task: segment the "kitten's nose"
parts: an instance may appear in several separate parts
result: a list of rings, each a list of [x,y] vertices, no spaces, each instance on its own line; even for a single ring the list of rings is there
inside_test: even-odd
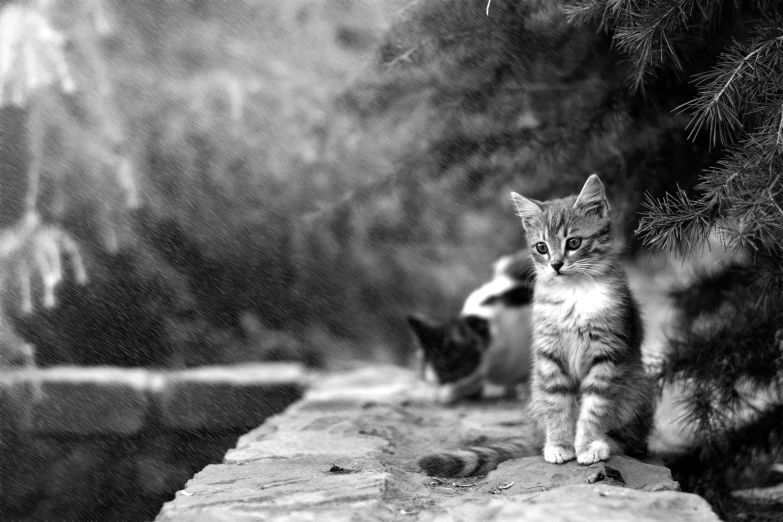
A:
[[[551,263],[552,268],[559,274],[560,270],[562,267],[564,263],[561,261],[555,261]]]

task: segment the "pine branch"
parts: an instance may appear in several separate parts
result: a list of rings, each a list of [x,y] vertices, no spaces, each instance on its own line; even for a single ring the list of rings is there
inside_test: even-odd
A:
[[[718,230],[723,244],[731,251],[743,249],[752,251],[759,261],[767,258],[780,268],[779,260],[783,250],[783,179],[777,174],[783,171],[783,157],[772,153],[759,142],[748,139],[739,147],[730,150],[730,156],[705,173],[696,187],[702,196],[691,200],[682,189],[674,196],[670,194],[662,200],[654,201],[648,197],[636,232],[645,245],[657,250],[666,250],[685,256],[702,245],[712,230]]]
[[[563,6],[563,10],[569,22],[570,23],[577,26],[582,25],[597,25],[602,29],[607,29],[609,18],[608,16],[609,8],[607,0],[585,0],[578,2],[571,2],[567,3]]]
[[[683,71],[685,67],[685,57],[690,54],[690,47],[704,44],[703,39],[694,38],[694,32],[698,35],[705,32],[721,7],[720,3],[708,0],[571,0],[563,8],[570,23],[577,25],[595,25],[601,30],[613,33],[614,43],[629,59],[633,65],[627,82],[632,92],[644,92],[655,80],[664,69]]]
[[[748,47],[738,44],[721,56],[714,69],[696,77],[696,82],[699,87],[699,96],[678,107],[679,111],[692,111],[694,115],[689,127],[691,139],[703,129],[708,128],[712,144],[729,144],[743,131],[743,116],[758,106],[758,98],[769,92],[765,87],[765,82],[775,81],[781,73],[780,64],[783,47],[783,35],[768,40],[756,39]]]
[[[616,29],[615,38],[620,49],[630,55],[636,56],[637,66],[662,65],[668,58],[676,69],[682,69],[682,65],[679,59],[673,41],[677,33],[687,26],[691,16],[692,0],[679,0],[664,4],[648,4],[648,8],[637,13],[628,13],[620,21]]]
[[[636,233],[641,239],[643,244],[655,250],[673,252],[685,255],[703,245],[713,225],[714,218],[700,202],[691,200],[683,189],[679,188],[675,194],[668,193],[664,198],[655,200],[649,197],[642,205],[647,210],[642,213],[642,217]]]

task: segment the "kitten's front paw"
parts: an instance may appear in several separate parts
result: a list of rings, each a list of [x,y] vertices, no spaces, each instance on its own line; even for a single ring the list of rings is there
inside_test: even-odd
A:
[[[580,452],[577,456],[577,463],[584,465],[588,465],[608,459],[610,455],[610,449],[608,444],[605,441],[597,440],[589,444],[586,450]]]
[[[574,459],[576,455],[573,448],[556,445],[549,445],[544,447],[544,457],[547,462],[552,463],[561,464]]]

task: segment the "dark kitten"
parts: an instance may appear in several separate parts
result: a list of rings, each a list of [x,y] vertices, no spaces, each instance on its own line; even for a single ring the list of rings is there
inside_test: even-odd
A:
[[[503,256],[495,263],[493,279],[477,289],[468,296],[459,317],[436,326],[416,317],[407,318],[421,345],[420,370],[424,378],[428,367],[440,386],[439,399],[443,403],[480,395],[485,383],[503,387],[509,396],[515,395],[517,386],[528,378],[530,367],[530,305],[532,301],[532,290],[528,278],[532,264],[528,255]]]
[[[440,324],[433,324],[426,320],[415,316],[410,316],[406,319],[416,335],[422,351],[422,364],[430,367],[440,384],[454,383],[469,376],[476,371],[480,364],[482,355],[488,346],[490,341],[489,322],[485,319],[474,317],[458,317]]]

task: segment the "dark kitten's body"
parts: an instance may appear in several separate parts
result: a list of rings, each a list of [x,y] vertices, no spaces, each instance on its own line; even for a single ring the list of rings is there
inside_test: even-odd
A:
[[[475,291],[467,298],[460,316],[440,324],[434,325],[415,317],[407,318],[418,339],[421,349],[421,371],[431,370],[438,384],[442,385],[438,397],[443,403],[479,396],[485,383],[503,386],[509,395],[514,393],[517,385],[527,380],[530,368],[530,326],[529,321],[532,293],[527,276],[532,267],[528,256],[504,256],[495,265],[495,273],[492,280]]]

